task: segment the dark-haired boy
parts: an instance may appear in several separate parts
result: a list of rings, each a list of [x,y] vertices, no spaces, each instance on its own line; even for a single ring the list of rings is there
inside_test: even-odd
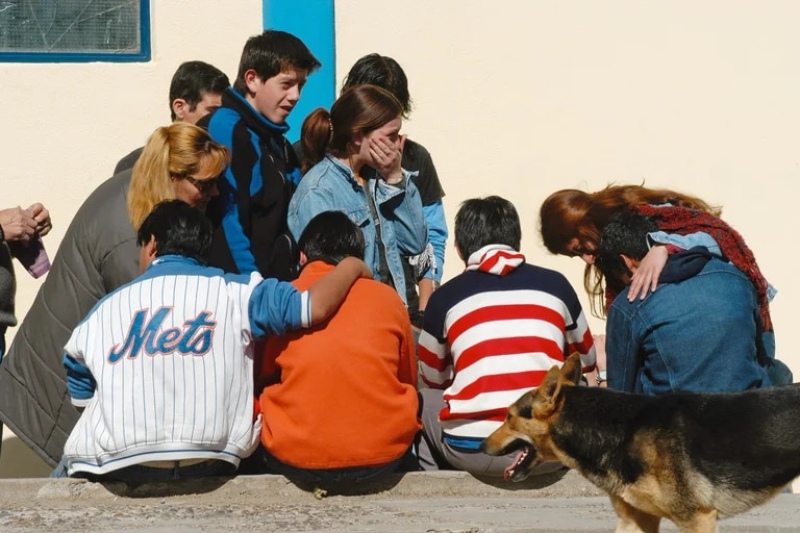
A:
[[[137,240],[141,248],[140,265],[145,271],[139,278],[104,297],[73,333],[66,346],[64,360],[72,403],[85,409],[66,442],[63,462],[70,474],[134,482],[178,479],[232,473],[257,444],[262,420],[253,416],[253,339],[320,323],[332,314],[356,279],[368,272],[364,262],[355,258],[345,258],[335,269],[302,292],[279,280],[261,278],[260,274],[232,275],[205,265],[211,244],[212,226],[201,212],[177,200],[159,203],[139,228]]]
[[[410,447],[419,430],[416,361],[410,322],[401,299],[394,289],[378,281],[365,279],[357,281],[336,313],[321,327],[271,338],[267,341],[260,381],[260,405],[263,418],[262,443],[267,451],[266,462],[269,469],[289,477],[317,483],[360,480],[409,468]],[[346,256],[364,257],[364,234],[343,212],[327,211],[313,217],[298,240],[303,268],[294,286],[302,290],[333,269]]]
[[[700,246],[671,255],[659,277],[658,289],[642,299],[628,300],[628,291],[632,276],[649,250],[648,234],[659,230],[656,221],[636,213],[622,213],[604,227],[595,265],[604,275],[607,285],[617,296],[609,307],[606,330],[608,386],[619,390],[655,395],[677,392],[734,392],[771,385],[768,367],[779,366],[774,370],[779,373],[786,369],[784,364],[771,358],[763,346],[760,315],[754,286],[748,277],[734,265],[711,254],[706,247]]]
[[[220,186],[220,195],[209,207],[208,213],[217,227],[211,257],[211,264],[233,273],[260,272],[263,276],[289,280],[296,276],[298,257],[296,245],[287,226],[288,205],[300,177],[300,166],[294,150],[284,135],[289,129],[286,119],[297,103],[308,75],[321,66],[319,62],[300,39],[286,32],[269,30],[250,38],[245,45],[234,85],[223,94],[221,107],[198,124],[207,128],[213,139],[231,150],[231,163]]]
[[[525,392],[539,385],[549,369],[564,362],[571,353],[580,352],[585,371],[593,369],[595,362],[593,339],[575,291],[561,273],[528,264],[520,252],[521,232],[519,218],[513,205],[503,198],[493,196],[464,201],[455,218],[455,237],[458,254],[465,263],[466,271],[446,283],[432,294],[425,312],[419,343],[420,374],[430,389],[422,389],[424,432],[418,455],[423,469],[452,468],[490,477],[502,477],[505,469],[513,463],[513,456],[493,457],[479,451],[479,444],[505,421],[508,406]],[[559,464],[545,464],[538,473],[558,468]]]
[[[228,77],[222,71],[210,64],[200,61],[188,61],[181,64],[175,72],[172,78],[169,91],[169,99],[171,118],[173,122],[180,121],[194,124],[221,105],[222,94],[230,85]],[[143,151],[142,146],[121,159],[117,164],[114,170],[114,175],[124,170],[131,169]]]

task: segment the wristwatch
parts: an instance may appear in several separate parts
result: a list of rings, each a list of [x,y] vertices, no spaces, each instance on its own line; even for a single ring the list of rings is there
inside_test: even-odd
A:
[[[596,383],[598,386],[603,383],[607,381],[607,371],[605,370],[598,370],[597,374],[596,375]]]

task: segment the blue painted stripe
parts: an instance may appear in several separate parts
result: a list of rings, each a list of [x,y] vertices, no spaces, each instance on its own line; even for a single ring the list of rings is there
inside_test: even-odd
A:
[[[335,62],[335,33],[334,0],[263,0],[263,23],[265,29],[275,29],[288,32],[301,39],[322,64],[321,68],[310,76],[303,90],[301,98],[287,121],[292,128],[286,135],[292,144],[299,139],[302,122],[309,113],[318,107],[330,108],[335,98],[336,81]]]

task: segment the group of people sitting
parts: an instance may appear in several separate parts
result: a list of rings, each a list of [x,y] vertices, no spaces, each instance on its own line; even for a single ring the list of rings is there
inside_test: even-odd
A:
[[[540,234],[548,250],[587,261],[585,282],[597,315],[608,315],[608,331],[597,348],[577,295],[563,274],[526,263],[519,217],[512,202],[496,196],[466,200],[455,215],[454,241],[466,270],[440,286],[448,231],[442,201],[444,193],[427,149],[401,135],[402,119],[411,112],[407,80],[396,60],[373,53],[360,59],[348,73],[342,93],[329,110],[319,108],[306,118],[296,147],[285,139],[287,118],[318,61],[298,38],[272,29],[247,40],[233,87],[219,70],[198,60],[182,64],[169,89],[173,124],[157,129],[143,148],[133,151],[81,206],[64,237],[53,264],[0,369],[0,419],[56,468],[53,474],[138,482],[247,472],[280,474],[315,483],[353,482],[397,471],[459,469],[486,476],[501,477],[514,458],[486,456],[478,446],[503,421],[508,406],[572,353],[579,352],[588,384],[647,394],[677,391],[735,391],[791,382],[791,372],[777,360],[768,303],[773,293],[741,236],[719,218],[719,211],[691,195],[639,186],[612,186],[592,194],[575,190],[557,191],[542,204]],[[541,473],[561,466],[544,464]]]

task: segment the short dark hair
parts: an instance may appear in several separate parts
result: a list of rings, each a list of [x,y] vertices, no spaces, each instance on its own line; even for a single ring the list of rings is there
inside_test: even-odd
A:
[[[369,84],[377,86],[391,93],[401,105],[403,117],[407,118],[411,110],[411,100],[408,87],[408,80],[402,68],[393,58],[373,53],[362,57],[352,66],[343,83],[342,92],[353,86],[363,84]]]
[[[325,211],[313,217],[304,230],[298,242],[299,249],[306,255],[308,262],[316,260],[324,260],[335,264],[349,256],[356,257],[363,260],[365,253],[365,239],[362,230],[352,222],[346,214],[338,211]]]
[[[295,69],[305,71],[309,74],[320,67],[321,63],[317,59],[300,39],[289,33],[276,30],[265,30],[263,33],[250,37],[244,46],[234,87],[240,94],[247,94],[247,86],[244,78],[247,71],[253,69],[264,82],[288,69]]]
[[[648,252],[647,235],[659,229],[655,221],[650,218],[632,211],[623,211],[613,216],[602,230],[595,264],[605,278],[607,287],[612,294],[619,294],[627,285],[631,272],[620,256],[621,253],[635,260],[642,260]]]
[[[190,105],[189,110],[193,112],[206,94],[222,94],[230,84],[228,77],[222,71],[210,64],[200,61],[189,61],[181,64],[172,77],[169,93],[169,100],[171,117],[174,122],[176,118],[172,103],[179,98],[184,100]]]
[[[519,251],[521,242],[521,226],[518,214],[513,204],[504,198],[497,196],[469,199],[462,203],[455,217],[455,240],[465,263],[474,252],[490,244],[501,244],[509,246],[515,250]]]
[[[195,259],[202,264],[207,264],[210,253],[213,229],[211,223],[201,211],[180,200],[168,200],[156,204],[152,211],[144,220],[137,233],[137,245],[142,246],[150,242],[153,237],[156,242],[156,256],[171,255],[178,255]]]

